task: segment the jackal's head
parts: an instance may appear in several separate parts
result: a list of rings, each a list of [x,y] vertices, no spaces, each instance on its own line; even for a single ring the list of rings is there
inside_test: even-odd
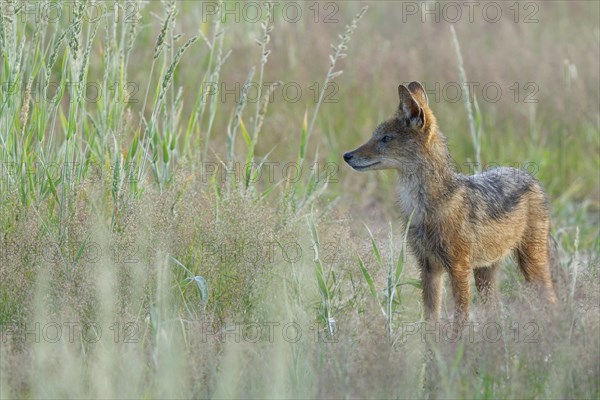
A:
[[[344,154],[344,160],[354,169],[360,171],[390,169],[396,169],[400,170],[411,164],[418,162],[427,151],[431,143],[431,139],[438,134],[435,119],[428,105],[428,98],[422,85],[416,81],[412,81],[408,86],[400,85],[398,89],[400,101],[398,109],[394,115],[377,127],[369,141],[355,150]]]

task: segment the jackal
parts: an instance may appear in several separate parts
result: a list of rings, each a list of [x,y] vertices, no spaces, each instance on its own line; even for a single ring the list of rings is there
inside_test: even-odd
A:
[[[400,104],[394,115],[377,127],[369,141],[355,150],[344,154],[344,160],[356,171],[394,169],[398,171],[399,179],[398,196],[404,224],[412,214],[408,235],[409,244],[417,259],[421,273],[425,314],[426,320],[438,320],[440,316],[443,271],[449,274],[456,307],[455,321],[461,325],[467,320],[470,297],[470,271],[474,272],[476,286],[485,304],[497,302],[495,278],[501,260],[512,251],[526,280],[538,288],[550,303],[556,302],[550,271],[550,229],[548,200],[542,186],[534,177],[519,169],[502,167],[471,176],[456,173],[452,165],[445,138],[438,128],[424,89],[419,82],[413,81],[408,86],[400,85],[398,89]]]

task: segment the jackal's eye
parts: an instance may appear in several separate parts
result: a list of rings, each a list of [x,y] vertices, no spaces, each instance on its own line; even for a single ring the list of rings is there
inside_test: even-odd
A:
[[[393,138],[389,135],[385,135],[381,140],[383,143],[387,143],[391,141],[392,139]]]

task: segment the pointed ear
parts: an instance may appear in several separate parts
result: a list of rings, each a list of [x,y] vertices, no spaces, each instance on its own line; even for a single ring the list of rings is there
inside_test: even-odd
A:
[[[409,122],[409,125],[415,127],[420,128],[424,126],[425,122],[425,115],[422,108],[406,86],[400,85],[398,88],[399,100],[400,98],[399,111],[400,115]]]
[[[417,81],[412,81],[414,82],[409,83],[408,88],[415,98],[420,101],[422,105],[428,105],[428,97],[424,88],[421,83]]]

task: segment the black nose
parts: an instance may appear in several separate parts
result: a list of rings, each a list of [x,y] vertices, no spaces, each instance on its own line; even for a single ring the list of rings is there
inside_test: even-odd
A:
[[[348,152],[344,154],[343,157],[346,162],[348,162],[352,159],[354,155],[350,152]]]

